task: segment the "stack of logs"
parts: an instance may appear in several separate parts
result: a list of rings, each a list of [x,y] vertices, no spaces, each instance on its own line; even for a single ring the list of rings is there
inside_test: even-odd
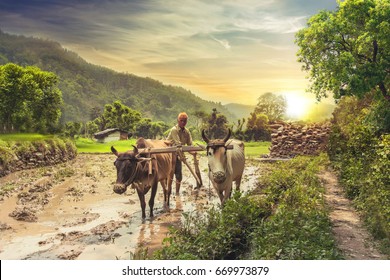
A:
[[[275,158],[291,158],[300,155],[317,155],[321,152],[325,151],[327,146],[330,130],[330,123],[303,125],[290,123],[278,122],[270,124],[272,131],[271,137],[272,143],[270,150],[270,157]]]

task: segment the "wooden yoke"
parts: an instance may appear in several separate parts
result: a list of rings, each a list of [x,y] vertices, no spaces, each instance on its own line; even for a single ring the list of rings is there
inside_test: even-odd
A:
[[[139,154],[152,154],[171,153],[176,153],[178,148],[179,148],[184,152],[204,151],[205,151],[205,148],[197,146],[171,146],[173,147],[161,148],[139,148],[138,151]],[[233,145],[229,145],[225,147],[228,149],[233,149]]]
[[[194,160],[195,168],[199,175],[197,175],[187,162],[186,158],[183,154],[183,152],[190,152],[205,151],[207,147],[203,147],[199,145],[200,146],[175,146],[163,148],[148,148],[138,149],[138,155],[145,154],[149,157],[153,154],[170,153],[176,153],[180,156],[180,160],[186,165],[192,174],[195,178],[199,187],[202,186],[202,181],[200,177],[199,178],[200,174],[199,168],[196,157],[194,155]],[[151,167],[152,163],[150,160],[149,165],[149,176],[151,173]],[[227,144],[226,149],[233,149],[233,145],[228,145]],[[182,154],[181,156],[179,155]]]

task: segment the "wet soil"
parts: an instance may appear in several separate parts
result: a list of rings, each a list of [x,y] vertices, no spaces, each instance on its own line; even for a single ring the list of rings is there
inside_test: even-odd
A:
[[[0,187],[14,190],[0,197],[0,259],[33,259],[38,260],[47,259],[108,260],[137,258],[142,252],[150,254],[160,247],[170,228],[181,221],[183,212],[204,211],[214,205],[219,205],[219,201],[207,177],[206,159],[201,157],[200,166],[204,187],[197,191],[193,190],[195,180],[187,169],[183,166],[183,180],[180,196],[171,196],[171,205],[168,211],[163,206],[163,192],[159,184],[155,205],[154,217],[142,221],[138,197],[135,191],[130,188],[122,195],[115,194],[112,189],[116,176],[116,171],[113,165],[114,155],[100,155],[80,154],[74,161],[55,166],[17,172],[0,179]],[[244,192],[254,186],[259,167],[255,164],[249,164],[245,170],[241,188]]]
[[[116,176],[116,171],[113,165],[114,156],[110,154],[101,155],[80,154],[75,160],[59,165],[17,172],[0,179],[0,190],[13,189],[4,195],[0,195],[0,259],[7,260],[33,259],[38,260],[50,259],[83,260],[106,260],[143,258],[162,246],[163,239],[167,236],[170,227],[177,225],[183,217],[183,213],[205,211],[214,205],[219,205],[219,201],[207,177],[207,165],[205,157],[200,158],[200,167],[204,187],[197,191],[193,189],[196,185],[195,180],[187,169],[183,166],[183,181],[180,195],[171,197],[171,204],[168,212],[163,206],[163,192],[159,184],[155,203],[154,218],[141,219],[141,213],[137,194],[130,187],[124,195],[115,194],[112,189]],[[350,201],[344,198],[343,193],[337,182],[336,176],[331,171],[324,171],[320,176],[326,189],[326,200],[331,210],[330,215],[333,226],[333,231],[339,247],[347,259],[387,259],[380,254],[364,228],[359,217],[352,207]],[[244,173],[241,190],[245,192],[256,186],[257,178],[263,173],[264,165],[257,161],[248,161]]]

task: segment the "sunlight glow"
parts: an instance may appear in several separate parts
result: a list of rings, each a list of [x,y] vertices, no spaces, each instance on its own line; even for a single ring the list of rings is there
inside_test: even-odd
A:
[[[287,104],[286,114],[288,118],[295,119],[303,119],[308,112],[310,108],[310,101],[306,98],[296,94],[285,94],[285,96]]]

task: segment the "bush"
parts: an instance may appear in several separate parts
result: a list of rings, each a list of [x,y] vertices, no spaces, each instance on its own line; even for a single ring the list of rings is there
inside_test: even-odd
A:
[[[277,207],[274,214],[268,219],[263,221],[259,227],[252,234],[252,248],[248,258],[255,259],[340,259],[341,257],[335,246],[334,240],[331,231],[331,226],[327,210],[324,203],[323,196],[324,190],[317,175],[321,167],[328,163],[328,159],[323,155],[315,158],[307,157],[299,157],[287,162],[280,163],[274,171],[262,179],[261,185],[267,186],[264,192],[268,194],[267,197],[277,201]]]
[[[170,237],[165,240],[165,247],[155,253],[154,257],[158,259],[203,259],[207,260],[218,259],[235,259],[248,249],[250,243],[248,237],[256,224],[264,218],[270,215],[271,211],[270,204],[262,197],[251,198],[247,196],[241,196],[240,192],[235,192],[232,199],[228,201],[222,209],[214,208],[210,209],[206,215],[201,217],[197,214],[185,214],[185,220],[182,226],[177,229],[172,229],[170,233]]]

